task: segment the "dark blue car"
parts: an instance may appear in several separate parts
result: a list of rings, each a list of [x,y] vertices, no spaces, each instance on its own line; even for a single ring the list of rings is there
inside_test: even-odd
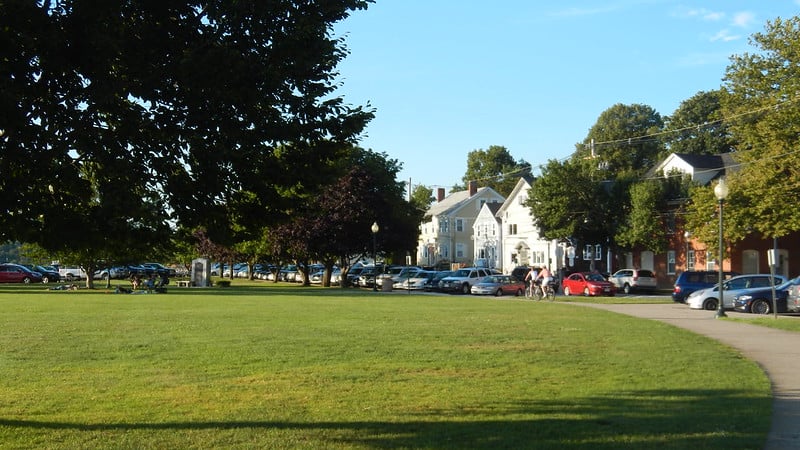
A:
[[[790,304],[787,302],[789,287],[800,285],[800,276],[775,287],[775,304],[776,308],[773,310],[772,288],[762,288],[750,291],[734,298],[734,310],[741,312],[759,314],[769,314],[776,310],[778,313],[795,312],[800,312],[800,305]]]

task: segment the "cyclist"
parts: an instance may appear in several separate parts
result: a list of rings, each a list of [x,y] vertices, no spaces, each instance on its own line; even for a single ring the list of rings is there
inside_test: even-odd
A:
[[[526,284],[527,289],[526,290],[527,297],[530,298],[533,296],[535,280],[537,280],[538,276],[538,268],[532,267],[526,275],[524,280]]]
[[[541,283],[543,295],[546,296],[549,294],[554,294],[554,293],[550,284],[552,281],[552,274],[547,266],[544,266],[537,276],[537,279],[541,278]]]

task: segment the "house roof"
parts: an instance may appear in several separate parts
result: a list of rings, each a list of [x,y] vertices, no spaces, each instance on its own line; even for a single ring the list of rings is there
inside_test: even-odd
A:
[[[735,171],[738,166],[733,153],[726,153],[714,155],[688,154],[686,153],[672,153],[656,166],[651,169],[648,173],[648,177],[660,176],[661,172],[666,168],[671,166],[674,167],[672,163],[675,159],[679,159],[692,168],[692,175],[695,176],[704,172],[718,172],[706,178],[712,179],[723,175],[728,171]]]
[[[479,187],[475,195],[470,196],[468,190],[453,192],[451,193],[442,200],[431,205],[426,213],[426,216],[432,217],[444,214],[449,214],[457,210],[470,201],[471,199],[489,191],[496,193],[494,190],[489,187]]]
[[[505,201],[500,209],[495,214],[500,214],[508,208],[512,200],[516,198],[522,189],[530,189],[531,185],[531,181],[524,177],[521,177],[518,181],[514,188]]]
[[[484,206],[488,208],[493,215],[497,213],[498,210],[502,207],[503,203],[497,202],[488,202],[490,203],[485,203]]]

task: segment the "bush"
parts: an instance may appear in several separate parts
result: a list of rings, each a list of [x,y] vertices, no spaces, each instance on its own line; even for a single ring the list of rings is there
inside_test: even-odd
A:
[[[218,287],[225,288],[230,287],[231,285],[231,281],[229,280],[220,280],[215,283]]]

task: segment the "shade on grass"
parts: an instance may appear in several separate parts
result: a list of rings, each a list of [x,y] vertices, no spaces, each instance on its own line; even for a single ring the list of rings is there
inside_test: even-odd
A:
[[[173,289],[162,295],[120,295],[102,290],[53,292],[37,287],[0,287],[0,447],[97,448],[574,448],[578,449],[653,448],[761,448],[768,430],[771,401],[768,380],[755,364],[710,340],[666,325],[572,305],[462,296],[405,295],[267,285],[224,289]]]

